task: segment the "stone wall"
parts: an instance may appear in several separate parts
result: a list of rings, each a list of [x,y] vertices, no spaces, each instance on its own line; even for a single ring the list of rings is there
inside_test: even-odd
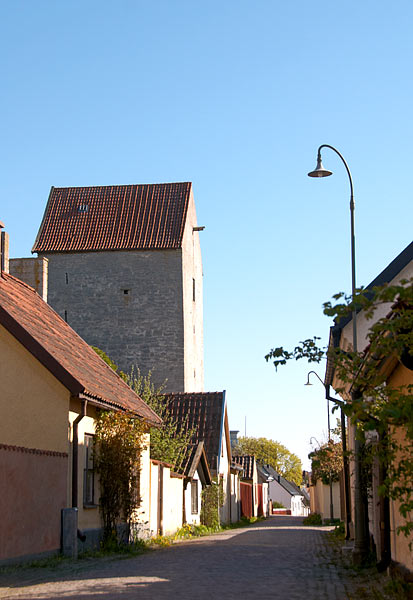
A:
[[[40,296],[47,302],[48,276],[48,262],[46,258],[15,258],[9,260],[9,270],[10,274],[23,281],[35,289]]]
[[[167,379],[167,391],[184,391],[184,355],[182,250],[172,250],[130,251],[108,251],[77,253],[55,253],[46,255],[49,261],[49,279],[48,302],[89,344],[100,348],[124,371],[129,372],[134,364],[144,373],[152,369],[152,380],[159,385]]]

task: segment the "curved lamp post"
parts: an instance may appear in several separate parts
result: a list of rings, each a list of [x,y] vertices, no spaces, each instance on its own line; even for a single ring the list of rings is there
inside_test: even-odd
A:
[[[355,539],[353,555],[353,559],[356,564],[361,564],[367,555],[368,547],[367,527],[364,504],[361,489],[361,444],[356,435],[355,430],[353,426],[353,437],[355,460]],[[307,175],[311,177],[326,177],[332,175],[332,172],[323,167],[321,159],[321,149],[328,148],[336,153],[344,164],[348,175],[350,186],[350,206],[351,228],[351,262],[352,284],[352,300],[355,300],[356,284],[355,253],[354,205],[353,184],[351,173],[347,164],[344,158],[338,150],[332,146],[327,144],[323,144],[318,148],[316,168]],[[353,303],[352,318],[353,351],[357,353],[357,312]],[[351,391],[353,399],[355,395],[354,388]]]

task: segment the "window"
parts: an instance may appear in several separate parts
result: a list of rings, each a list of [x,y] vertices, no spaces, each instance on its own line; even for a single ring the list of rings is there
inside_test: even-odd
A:
[[[88,204],[80,204],[78,207],[78,212],[81,213],[87,213],[89,209],[89,208]]]
[[[196,299],[196,287],[195,280],[193,277],[193,299],[194,303]]]
[[[87,506],[88,505],[95,505],[94,494],[94,455],[93,451],[94,445],[94,436],[90,434],[85,434],[84,441],[85,439],[85,461],[84,476],[83,499],[83,504]]]
[[[198,480],[194,480],[192,481],[191,482],[191,513],[193,514],[197,514],[198,512]]]

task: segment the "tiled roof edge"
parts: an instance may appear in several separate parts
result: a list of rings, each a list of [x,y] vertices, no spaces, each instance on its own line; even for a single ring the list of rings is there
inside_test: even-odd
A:
[[[46,368],[74,395],[78,395],[79,393],[83,392],[84,388],[81,383],[70,374],[41,344],[28,333],[26,329],[19,324],[1,305],[0,308],[0,323]]]

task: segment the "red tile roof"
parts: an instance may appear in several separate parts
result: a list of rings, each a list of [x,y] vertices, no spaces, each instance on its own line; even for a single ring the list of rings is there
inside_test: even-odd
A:
[[[166,394],[165,397],[169,410],[176,420],[182,429],[186,431],[192,429],[196,429],[191,443],[196,444],[202,441],[204,442],[205,450],[209,466],[212,470],[217,471],[217,459],[220,453],[220,447],[221,439],[224,429],[226,416],[225,405],[225,392],[201,392],[197,393],[182,393]]]
[[[191,188],[191,182],[178,183],[67,188],[56,188],[52,187],[42,222],[32,252],[66,252],[108,250],[152,249],[175,249],[181,246]]]
[[[112,408],[132,411],[150,424],[161,425],[161,419],[145,403],[92,349],[32,288],[10,275],[2,273],[0,277],[0,323],[17,339],[75,396],[84,396],[97,404]]]
[[[243,478],[248,479],[253,479],[254,473],[254,469],[255,457],[251,455],[236,456],[232,456],[232,462],[237,465],[243,467],[244,473]]]

